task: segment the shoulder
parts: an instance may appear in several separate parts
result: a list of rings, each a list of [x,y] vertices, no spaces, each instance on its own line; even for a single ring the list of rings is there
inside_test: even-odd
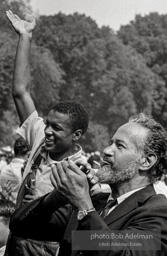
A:
[[[151,210],[156,209],[156,210],[165,209],[167,212],[167,199],[165,195],[163,194],[156,194],[154,195],[147,200],[149,201],[146,201],[146,205],[151,206]]]
[[[139,215],[143,215],[160,216],[167,218],[167,213],[166,215],[167,209],[167,198],[162,194],[157,194],[155,190],[153,185],[148,185],[148,186],[136,192],[127,198],[122,204],[123,204],[125,208],[127,205],[135,210],[135,212],[139,214]]]
[[[22,125],[22,126],[17,129],[16,133],[17,133],[26,140],[32,150],[33,145],[35,147],[40,144],[37,142],[41,142],[45,135],[44,133],[45,125],[43,118],[39,117],[37,111],[34,111],[25,121]],[[35,142],[35,146],[34,144]]]
[[[29,130],[32,129],[36,130],[40,128],[41,128],[42,123],[44,127],[45,125],[43,119],[43,118],[38,116],[38,112],[36,111],[34,111],[24,122],[17,130],[16,133],[20,134],[22,137],[22,132],[24,135],[25,130]]]

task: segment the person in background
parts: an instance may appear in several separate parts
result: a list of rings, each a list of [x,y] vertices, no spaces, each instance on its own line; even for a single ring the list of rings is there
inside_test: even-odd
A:
[[[12,185],[10,181],[5,181],[5,183],[2,179],[1,181],[1,176],[0,179],[0,200],[5,201],[9,201],[11,196],[12,190]]]
[[[10,163],[2,168],[2,170],[0,176],[1,182],[4,183],[9,180],[12,186],[12,191],[10,196],[10,200],[16,203],[16,199],[23,179],[22,174],[23,174],[23,170],[29,149],[28,145],[25,140],[21,137],[20,136],[15,140],[14,147],[14,156]]]
[[[3,166],[7,165],[6,157],[5,152],[4,153],[1,149],[0,151],[0,172],[1,174],[1,170]]]
[[[98,152],[99,153],[95,152],[88,158],[88,163],[90,164],[93,169],[99,169],[100,165],[101,158],[100,157],[100,153]]]
[[[167,198],[167,186],[166,179],[167,175],[163,174],[161,180],[158,180],[158,181],[154,183],[154,188],[157,194],[162,194],[166,196]]]
[[[9,224],[10,218],[15,209],[15,205],[10,201],[4,201],[0,200],[0,256],[3,256],[5,251],[6,244],[9,232]]]

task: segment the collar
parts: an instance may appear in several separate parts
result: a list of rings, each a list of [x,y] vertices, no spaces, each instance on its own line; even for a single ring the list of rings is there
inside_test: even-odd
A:
[[[106,218],[105,221],[107,225],[114,222],[118,219],[130,212],[132,211],[140,205],[143,205],[145,202],[146,201],[153,196],[157,194],[156,193],[152,184],[150,184],[145,187],[141,188],[136,189],[132,191],[131,195],[130,195],[120,203],[117,206],[112,212],[112,215],[109,214]],[[125,194],[123,195],[129,194],[129,192]]]
[[[131,195],[136,192],[146,187],[147,186],[142,186],[142,187],[132,190],[118,197],[117,200],[118,204],[120,204],[122,202]],[[113,200],[112,194],[111,193],[107,201],[107,202],[111,200]]]

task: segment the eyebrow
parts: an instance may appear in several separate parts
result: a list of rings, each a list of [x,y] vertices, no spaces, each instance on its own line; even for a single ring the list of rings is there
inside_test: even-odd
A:
[[[53,122],[54,121],[50,121],[47,119],[46,118],[45,122],[50,125],[53,126],[57,127],[62,130],[63,130],[63,127],[58,124]]]
[[[120,139],[117,139],[114,141],[125,144],[127,143],[125,141]]]
[[[113,139],[113,138],[109,141],[111,142],[115,141],[117,143],[121,143],[125,144],[127,143],[123,140],[119,139]]]

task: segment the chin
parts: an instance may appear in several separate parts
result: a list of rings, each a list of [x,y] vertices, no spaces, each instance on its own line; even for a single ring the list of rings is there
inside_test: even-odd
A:
[[[110,184],[112,178],[112,174],[110,170],[109,172],[106,168],[103,168],[99,170],[96,174],[96,175],[98,178],[100,183],[105,184]]]
[[[49,146],[45,144],[44,148],[45,148],[46,151],[51,152],[55,152],[55,148],[54,148],[51,146]]]

